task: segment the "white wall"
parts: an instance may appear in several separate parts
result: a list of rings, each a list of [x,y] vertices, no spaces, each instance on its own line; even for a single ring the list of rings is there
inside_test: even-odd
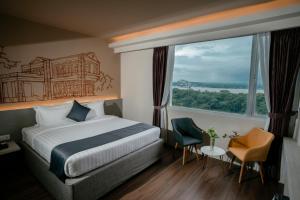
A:
[[[123,114],[125,118],[150,123],[152,123],[153,104],[152,93],[152,61],[153,49],[143,50],[124,53],[121,53],[121,96],[123,99]],[[169,119],[181,117],[191,117],[200,128],[205,129],[214,127],[221,137],[224,133],[230,133],[233,131],[241,132],[242,134],[254,127],[264,127],[264,119],[260,118],[252,118],[235,114],[222,113],[183,108],[169,107]],[[218,139],[216,144],[226,148],[228,140]],[[172,125],[169,123],[170,129]]]
[[[143,122],[152,124],[153,105],[152,90],[152,61],[153,49],[144,50],[131,52],[121,53],[121,97],[123,100],[123,114],[124,118]]]

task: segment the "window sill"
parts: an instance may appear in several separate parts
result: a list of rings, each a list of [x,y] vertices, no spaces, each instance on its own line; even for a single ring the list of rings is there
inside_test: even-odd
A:
[[[245,119],[261,121],[265,121],[266,117],[262,115],[250,116],[245,115],[247,114],[241,114],[225,112],[216,111],[204,110],[205,109],[192,108],[176,106],[170,106],[169,104],[168,109],[171,111],[175,111],[192,113],[199,114],[207,114],[222,117],[227,117],[241,119]]]

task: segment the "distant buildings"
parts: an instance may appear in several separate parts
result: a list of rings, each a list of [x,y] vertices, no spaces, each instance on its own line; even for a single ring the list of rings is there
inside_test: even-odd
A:
[[[2,50],[0,53],[0,103],[8,103],[34,101],[55,99],[71,97],[90,96],[97,95],[97,88],[94,87],[100,85],[107,84],[111,87],[112,78],[108,76],[104,76],[100,69],[100,63],[94,52],[85,53],[52,59],[40,57],[37,57],[28,64],[22,65],[17,71],[17,62],[8,60],[4,52]]]

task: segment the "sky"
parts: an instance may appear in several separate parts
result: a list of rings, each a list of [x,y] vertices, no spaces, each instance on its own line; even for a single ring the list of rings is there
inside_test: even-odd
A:
[[[218,40],[180,45],[176,45],[175,50],[175,61],[173,77],[173,81],[183,80],[199,82],[207,82],[230,83],[248,83],[249,81],[251,54],[252,40],[252,36],[246,36],[242,37]]]

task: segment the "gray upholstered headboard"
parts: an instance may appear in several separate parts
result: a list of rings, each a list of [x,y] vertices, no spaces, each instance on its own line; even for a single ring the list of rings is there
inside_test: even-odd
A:
[[[12,110],[4,111],[0,111],[0,135],[10,134],[11,139],[18,141],[22,140],[21,131],[24,126],[25,127],[33,126],[36,122],[35,121],[35,111],[31,108],[27,109]],[[109,115],[115,115],[121,117],[122,117],[122,100],[120,99],[117,99],[113,100],[106,100],[104,104],[105,113]]]

